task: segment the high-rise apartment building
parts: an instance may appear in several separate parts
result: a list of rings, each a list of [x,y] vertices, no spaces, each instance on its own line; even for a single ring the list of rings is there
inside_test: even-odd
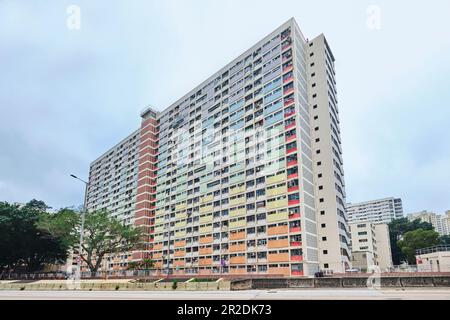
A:
[[[352,262],[352,266],[355,267],[367,270],[374,266],[378,266],[382,272],[393,266],[390,240],[389,233],[389,229],[387,224],[376,224],[367,222],[361,223],[354,223],[349,225],[351,234]]]
[[[341,272],[350,266],[350,237],[345,209],[345,189],[338,113],[335,84],[334,57],[323,34],[312,40],[306,40],[292,18],[160,113],[148,107],[142,114],[141,129],[135,133],[140,142],[138,150],[134,149],[134,175],[135,208],[132,215],[124,208],[129,223],[145,227],[148,232],[147,246],[143,251],[133,254],[133,259],[153,258],[156,268],[179,274],[240,274],[255,273],[292,276],[311,275],[320,269]],[[93,199],[103,199],[100,203],[104,206],[125,191],[119,187],[117,192],[105,188],[102,195],[89,188],[87,206],[91,209],[101,208]],[[114,181],[116,174],[105,167],[103,175]],[[99,187],[95,170],[91,169],[91,180]]]
[[[138,179],[138,173],[139,149],[141,138],[139,129],[130,135],[93,162],[90,167],[88,187],[86,201],[86,209],[91,210],[107,209],[110,214],[119,219],[126,224],[135,224],[135,218],[136,202]],[[122,253],[117,255],[107,256],[104,261],[103,269],[120,269],[126,266],[132,259],[132,255],[127,253]]]
[[[347,203],[346,208],[350,223],[364,222],[381,223],[390,223],[393,219],[397,219],[403,217],[402,199],[396,198],[391,197],[387,198],[357,203]]]
[[[427,222],[431,224],[436,232],[437,232],[441,235],[446,235],[450,234],[450,211],[446,211],[446,213],[441,215],[436,213],[424,210],[420,212],[407,214],[407,216],[410,221],[417,219],[419,219],[423,222]]]

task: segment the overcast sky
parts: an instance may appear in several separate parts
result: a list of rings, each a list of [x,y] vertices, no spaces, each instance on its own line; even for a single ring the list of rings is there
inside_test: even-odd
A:
[[[42,199],[55,208],[82,204],[84,188],[82,183],[70,178],[70,172],[87,179],[90,162],[139,127],[139,112],[149,103],[161,111],[291,17],[295,17],[305,36],[311,38],[324,33],[335,55],[347,198],[350,203],[391,196],[402,197],[406,213],[425,209],[443,212],[450,207],[450,1],[437,1],[346,1],[229,1],[166,1],[14,1],[0,0],[0,201],[25,202],[33,198]],[[67,7],[72,4],[79,6],[81,12],[80,29],[67,28]],[[380,10],[379,30],[376,22],[369,27],[367,8],[375,4]]]

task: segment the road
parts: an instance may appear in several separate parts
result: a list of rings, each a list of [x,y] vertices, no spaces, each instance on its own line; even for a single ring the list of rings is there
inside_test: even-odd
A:
[[[307,300],[351,300],[355,299],[362,300],[425,300],[429,299],[444,300],[450,300],[450,288],[446,289],[426,288],[419,288],[415,289],[386,289],[380,290],[358,289],[312,289],[290,290],[259,290],[237,291],[128,291],[34,291],[0,290],[0,300],[15,300],[19,299],[34,300],[106,300],[114,299],[117,300],[233,300],[263,300],[267,299],[274,300],[282,299]]]

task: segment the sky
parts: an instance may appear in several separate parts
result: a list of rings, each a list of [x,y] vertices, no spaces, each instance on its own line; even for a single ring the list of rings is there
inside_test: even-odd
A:
[[[348,203],[393,196],[402,198],[405,213],[428,210],[442,213],[450,208],[450,4],[447,0],[413,1],[349,0],[337,1],[193,0],[145,1],[77,0],[53,2],[24,0],[18,1],[0,0],[0,201],[26,202],[34,198],[43,200],[54,208],[80,205],[83,200],[84,185],[68,176],[72,173],[87,180],[90,162],[140,126],[140,111],[150,104],[161,111],[199,84],[290,18],[294,17],[307,39],[324,33],[335,56],[346,188]],[[72,4],[79,8],[79,21],[75,19],[78,15],[70,10]]]

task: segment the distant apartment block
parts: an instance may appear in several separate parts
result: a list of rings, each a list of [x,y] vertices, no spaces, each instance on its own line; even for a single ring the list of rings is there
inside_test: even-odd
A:
[[[140,142],[140,131],[138,129],[130,135],[93,162],[90,167],[88,190],[86,201],[86,209],[93,210],[105,209],[124,223],[133,225],[135,222],[136,198],[137,194],[138,170],[138,158]],[[132,255],[128,253],[123,253],[112,256],[107,256],[104,261],[103,269],[117,269],[126,267],[129,261],[132,261]]]
[[[391,197],[387,198],[357,203],[347,203],[346,208],[349,219],[349,223],[365,222],[380,223],[388,223],[395,219],[403,217],[402,199],[396,198]]]
[[[356,223],[350,224],[352,256],[352,266],[355,267],[366,270],[371,267],[378,266],[381,271],[385,271],[393,266],[390,240],[389,233],[389,229],[387,224],[378,224],[366,222]]]
[[[435,231],[442,235],[450,235],[450,210],[446,211],[446,213],[441,215],[436,213],[427,211],[426,210],[420,212],[408,214],[407,216],[410,221],[417,219],[420,219],[421,221],[430,223],[433,227]]]
[[[129,261],[150,258],[155,261],[156,268],[175,274],[268,274],[290,276],[312,275],[320,269],[342,272],[351,265],[350,238],[345,203],[345,186],[333,55],[325,37],[321,35],[311,40],[305,38],[292,18],[163,111],[148,108],[141,113],[141,128],[91,164],[87,203],[89,210],[107,208],[126,223],[144,227],[148,235],[144,251],[110,257],[107,268],[124,269]]]

